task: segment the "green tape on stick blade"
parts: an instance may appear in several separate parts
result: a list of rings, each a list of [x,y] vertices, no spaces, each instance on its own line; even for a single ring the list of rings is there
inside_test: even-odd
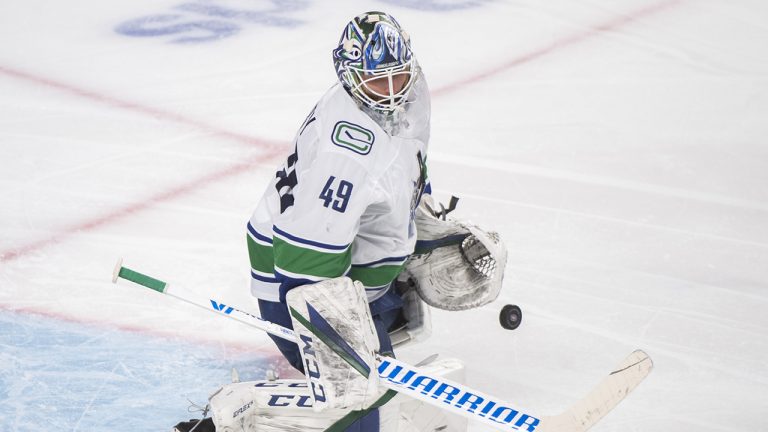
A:
[[[159,292],[163,293],[167,284],[162,281],[124,267],[121,267],[119,273],[119,277],[133,282]]]

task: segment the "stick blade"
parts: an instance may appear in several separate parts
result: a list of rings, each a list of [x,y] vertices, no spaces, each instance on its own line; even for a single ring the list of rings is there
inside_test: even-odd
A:
[[[616,406],[647,377],[653,367],[653,363],[650,357],[643,350],[635,350],[627,358],[606,377],[586,396],[572,406],[562,414],[543,418],[541,427],[537,428],[537,432],[583,432],[588,430]]]

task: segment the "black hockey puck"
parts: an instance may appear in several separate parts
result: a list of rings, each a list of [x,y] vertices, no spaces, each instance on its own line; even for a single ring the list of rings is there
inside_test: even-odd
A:
[[[511,304],[506,304],[501,310],[499,316],[499,320],[502,327],[509,330],[513,330],[517,328],[521,324],[522,318],[522,312],[519,306]]]

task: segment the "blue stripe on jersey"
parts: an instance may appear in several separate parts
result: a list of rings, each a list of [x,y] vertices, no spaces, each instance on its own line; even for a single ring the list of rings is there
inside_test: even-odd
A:
[[[279,292],[279,302],[286,302],[286,295],[288,291],[299,286],[313,284],[317,282],[312,280],[301,278],[293,278],[289,276],[280,273],[276,268],[275,272],[274,272],[278,282],[280,283]]]
[[[272,244],[273,242],[271,237],[268,237],[262,234],[258,233],[249,221],[247,225],[248,230],[256,239]]]
[[[276,278],[272,277],[273,278],[263,276],[251,271],[251,276],[252,278],[263,282],[272,283],[279,283],[279,282]]]
[[[273,232],[289,240],[302,244],[319,248],[331,250],[336,251],[343,251],[347,249],[351,244],[341,245],[333,245],[314,241],[301,238],[290,234],[284,231],[273,225]]]
[[[401,263],[407,259],[410,255],[399,257],[389,257],[385,258],[375,261],[367,263],[359,264],[352,264],[352,267],[369,267],[378,264],[386,262],[392,262]]]

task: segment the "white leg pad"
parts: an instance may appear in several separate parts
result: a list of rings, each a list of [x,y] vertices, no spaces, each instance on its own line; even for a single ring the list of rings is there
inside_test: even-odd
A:
[[[225,385],[209,398],[211,413],[217,432],[281,432],[297,430],[304,432],[323,432],[350,411],[346,409],[328,409],[318,414],[312,409],[313,399],[312,392],[304,380],[288,380],[242,382]],[[467,420],[420,401],[399,394],[380,409],[380,432],[467,432]],[[422,368],[426,371],[444,377],[456,382],[464,383],[464,370],[461,362],[454,359],[438,360]]]
[[[287,293],[287,302],[292,315],[293,326],[300,339],[299,344],[308,384],[314,399],[313,406],[317,412],[333,408],[361,409],[371,404],[384,393],[379,387],[375,358],[375,354],[379,349],[378,339],[371,315],[363,285],[345,277],[341,277],[295,288]],[[327,343],[312,333],[312,328],[320,331],[338,345],[347,345],[346,350],[352,354],[346,357],[359,366],[355,368],[330,348]]]

